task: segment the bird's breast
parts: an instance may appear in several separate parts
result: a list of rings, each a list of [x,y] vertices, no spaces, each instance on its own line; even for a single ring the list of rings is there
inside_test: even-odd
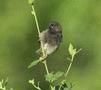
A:
[[[57,45],[53,45],[53,46],[47,43],[45,44],[44,45],[44,49],[46,53],[47,55],[48,53],[48,55],[52,53],[57,49]]]

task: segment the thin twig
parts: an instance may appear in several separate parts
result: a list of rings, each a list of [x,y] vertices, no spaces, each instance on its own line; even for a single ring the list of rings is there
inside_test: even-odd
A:
[[[73,62],[74,56],[74,54],[71,58],[70,63],[66,72],[65,77],[66,78],[71,68]]]
[[[77,52],[74,48],[73,52],[75,52],[75,53],[71,55],[70,63],[65,74],[65,78],[66,78],[71,68],[75,55],[81,51],[82,49],[77,50]]]
[[[44,50],[43,44],[41,40],[40,40],[40,44],[42,52],[42,57],[41,57],[43,61],[44,59],[43,63],[45,67],[47,74],[49,74],[49,71],[47,65],[46,60],[45,60],[47,56]],[[32,15],[34,15],[35,20],[38,32],[39,38],[40,38],[40,30],[38,21],[35,10],[34,5],[32,5]]]
[[[48,67],[45,59],[43,62],[44,63],[47,74],[49,75],[49,72]]]
[[[35,11],[34,5],[32,5],[32,15],[34,15],[37,28],[39,37],[40,39],[40,30],[38,21]],[[42,41],[40,40],[42,52],[43,56],[45,56],[45,54],[43,46]]]
[[[41,90],[41,88],[40,88],[33,84],[33,85],[37,90]]]
[[[39,87],[39,83],[38,81],[38,86],[35,85],[34,80],[33,78],[33,80],[29,80],[29,83],[33,85],[32,86],[38,90],[43,90]]]

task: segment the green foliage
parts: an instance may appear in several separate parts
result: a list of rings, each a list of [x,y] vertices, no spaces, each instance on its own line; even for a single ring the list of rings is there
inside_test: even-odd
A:
[[[35,83],[35,80],[33,79],[28,81],[30,82],[28,83],[32,84],[32,86],[38,90],[42,90],[41,89],[39,85],[39,81],[37,86]]]
[[[36,60],[32,61],[28,67],[29,68],[30,68],[36,65],[41,61],[39,60]]]
[[[50,74],[48,68],[46,61],[47,55],[46,55],[44,50],[43,48],[43,44],[40,39],[40,45],[42,52],[42,56],[38,58],[40,59],[38,60],[36,60],[31,63],[28,67],[29,68],[30,68],[36,65],[41,61],[42,61],[44,65],[46,70],[46,74],[45,77],[46,81],[48,81],[50,85],[51,90],[71,90],[71,88],[69,88],[66,82],[66,78],[71,68],[72,64],[75,54],[79,52],[81,50],[76,51],[78,50],[74,49],[73,45],[70,43],[68,50],[69,50],[69,54],[71,55],[70,61],[71,61],[68,67],[66,72],[65,73],[60,71],[59,71],[55,73],[51,72]],[[36,24],[38,33],[39,35],[39,39],[40,37],[40,33],[39,24],[37,18],[37,16],[35,10],[34,4],[32,4],[32,11],[31,12],[35,19]],[[33,80],[29,80],[29,83],[33,85],[35,89],[36,87],[37,90],[41,90],[41,87],[40,89],[39,85],[40,84],[36,85],[35,84],[34,78]],[[63,80],[59,83],[62,83],[60,85],[52,86],[52,85],[54,82],[55,81],[57,80],[57,82],[60,77],[61,77],[64,76]],[[31,0],[30,3],[33,3],[33,0]]]
[[[29,4],[34,4],[32,3],[36,0],[28,0]]]
[[[73,84],[65,80],[64,80],[60,83],[62,84],[60,84],[56,86],[55,85],[55,90],[72,90],[73,85],[71,85]]]
[[[76,50],[70,42],[70,44],[68,50],[70,55],[73,57],[77,54],[76,53],[80,52],[82,49],[77,50],[77,48]]]
[[[15,90],[12,88],[10,88],[10,90]]]
[[[73,45],[70,43],[68,50],[70,55],[73,56],[76,54],[76,49],[74,49]]]
[[[7,90],[7,89],[8,77],[5,81],[3,78],[0,82],[0,90]],[[11,90],[13,90],[13,88],[8,89]]]
[[[51,82],[51,83],[58,79],[59,78],[64,75],[64,72],[58,71],[59,72],[55,73],[52,72],[46,75],[45,74],[46,81]]]

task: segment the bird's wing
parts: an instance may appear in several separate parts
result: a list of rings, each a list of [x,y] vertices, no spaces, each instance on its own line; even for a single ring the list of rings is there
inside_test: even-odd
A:
[[[47,30],[43,31],[40,33],[40,39],[44,45],[47,41]]]

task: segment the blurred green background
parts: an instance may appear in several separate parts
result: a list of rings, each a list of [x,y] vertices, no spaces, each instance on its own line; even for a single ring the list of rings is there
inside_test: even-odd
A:
[[[75,60],[72,68],[67,79],[76,85],[73,88],[73,90],[101,90],[101,49],[100,51],[101,45],[101,0],[36,0],[35,5],[38,18],[40,25],[41,30],[44,30],[47,26],[47,24],[51,21],[57,21],[62,25],[63,31],[63,35],[64,39],[59,50],[55,53],[49,56],[49,57],[47,61],[49,68],[50,71],[59,71],[57,70],[65,71],[68,65],[66,58],[68,55],[67,47],[68,48],[70,42],[72,42],[75,47],[84,49],[75,57]],[[33,78],[35,76],[36,80],[41,81],[41,86],[44,90],[48,90],[48,85],[44,80],[43,75],[45,74],[45,70],[43,65],[39,65],[31,69],[27,69],[27,67],[30,63],[33,60],[37,58],[35,51],[39,48],[37,32],[34,19],[30,12],[31,10],[30,5],[29,5],[27,0],[0,0],[0,78],[4,78],[9,77],[9,82],[8,86],[14,88],[14,90],[35,90],[32,86],[28,84],[28,80]]]

